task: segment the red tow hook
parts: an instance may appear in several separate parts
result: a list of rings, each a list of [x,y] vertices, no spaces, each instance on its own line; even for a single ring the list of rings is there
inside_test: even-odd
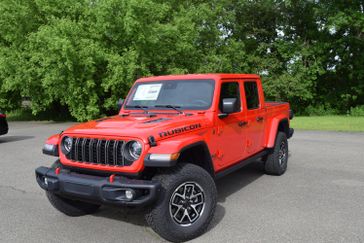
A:
[[[60,174],[61,168],[59,167],[58,166],[55,170],[55,174],[58,175]]]
[[[115,174],[112,174],[109,178],[109,182],[112,183],[113,183],[115,178]]]

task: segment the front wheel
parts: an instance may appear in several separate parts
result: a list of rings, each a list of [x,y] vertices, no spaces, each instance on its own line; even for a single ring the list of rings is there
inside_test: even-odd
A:
[[[159,198],[154,206],[150,209],[146,215],[146,220],[153,230],[165,239],[174,242],[178,242],[190,240],[199,236],[204,233],[213,217],[216,205],[217,197],[217,192],[215,182],[208,172],[202,168],[193,164],[181,164],[174,168],[157,175],[153,179],[161,182],[162,188]]]

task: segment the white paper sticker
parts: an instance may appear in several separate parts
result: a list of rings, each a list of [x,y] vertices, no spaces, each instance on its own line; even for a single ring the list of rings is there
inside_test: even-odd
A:
[[[159,93],[161,89],[162,84],[142,84],[144,85],[139,85],[137,89],[133,98],[133,100],[137,101],[140,100],[157,100]]]

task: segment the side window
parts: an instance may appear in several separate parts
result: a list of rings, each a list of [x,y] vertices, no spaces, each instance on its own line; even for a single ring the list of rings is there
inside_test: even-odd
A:
[[[247,108],[250,110],[259,108],[260,105],[259,100],[259,96],[258,92],[257,83],[254,81],[247,81],[249,82],[244,82],[244,86],[246,99]]]
[[[219,109],[222,110],[222,102],[224,98],[236,98],[237,100],[237,107],[239,107],[237,111],[239,111],[241,110],[240,93],[239,86],[238,82],[226,82],[221,84],[221,89],[219,105]]]

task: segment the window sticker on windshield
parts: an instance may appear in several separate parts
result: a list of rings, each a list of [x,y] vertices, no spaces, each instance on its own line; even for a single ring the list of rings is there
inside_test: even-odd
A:
[[[162,84],[142,84],[144,85],[139,85],[137,89],[133,98],[133,100],[137,101],[138,100],[157,100],[159,94],[161,89]]]

